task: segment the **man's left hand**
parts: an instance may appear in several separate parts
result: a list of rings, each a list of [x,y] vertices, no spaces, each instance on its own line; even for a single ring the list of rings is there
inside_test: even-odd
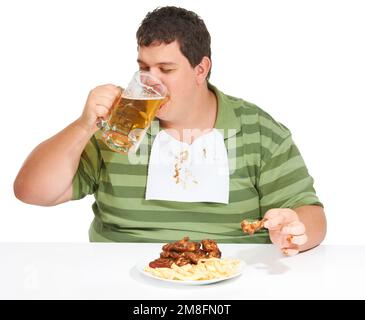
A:
[[[275,244],[279,246],[284,254],[289,256],[297,254],[299,251],[299,246],[305,244],[308,240],[307,236],[305,232],[305,228],[304,224],[300,221],[297,214],[294,210],[287,208],[275,208],[267,211],[264,217],[266,220],[264,223],[264,227],[268,229],[271,241]]]

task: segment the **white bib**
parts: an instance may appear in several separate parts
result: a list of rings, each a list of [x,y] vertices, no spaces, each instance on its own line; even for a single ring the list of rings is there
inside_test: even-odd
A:
[[[229,169],[227,152],[222,134],[218,130],[214,129],[208,133],[197,138],[191,145],[179,141],[168,134],[163,129],[158,133],[153,143],[149,162],[146,193],[145,200],[160,200],[190,202],[211,202],[228,204],[229,200]]]

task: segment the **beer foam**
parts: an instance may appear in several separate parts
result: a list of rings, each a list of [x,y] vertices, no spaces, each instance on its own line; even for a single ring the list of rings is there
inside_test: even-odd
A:
[[[166,98],[164,97],[134,97],[126,95],[122,95],[122,99],[123,98],[134,100],[162,100]]]

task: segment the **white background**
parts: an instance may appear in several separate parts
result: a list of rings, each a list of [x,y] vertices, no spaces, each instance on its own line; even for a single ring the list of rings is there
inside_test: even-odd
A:
[[[93,197],[48,208],[23,204],[13,196],[12,184],[23,161],[36,145],[59,131],[78,117],[82,111],[88,92],[97,85],[108,83],[124,85],[137,68],[135,33],[146,13],[158,6],[168,4],[181,6],[196,12],[203,18],[211,34],[213,67],[211,82],[225,92],[255,103],[291,129],[294,138],[314,179],[318,195],[325,206],[328,222],[327,244],[365,244],[363,233],[364,213],[363,201],[365,152],[364,147],[363,119],[365,79],[365,11],[362,1],[285,1],[281,0],[269,1],[122,1],[118,0],[82,1],[9,0],[0,2],[0,71],[1,139],[0,176],[0,241],[88,241],[88,228],[93,216],[91,209]]]

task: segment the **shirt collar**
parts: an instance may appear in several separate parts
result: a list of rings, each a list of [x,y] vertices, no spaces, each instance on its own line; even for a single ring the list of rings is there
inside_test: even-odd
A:
[[[241,124],[240,120],[235,113],[235,108],[240,106],[238,99],[226,95],[220,91],[214,86],[208,82],[208,88],[213,91],[217,98],[217,114],[216,121],[214,127],[216,129],[222,133],[225,139],[226,139],[235,135],[241,130]],[[156,136],[161,129],[159,125],[159,121],[160,120],[156,119],[152,121],[151,125],[147,131],[148,135]]]
[[[214,128],[221,131],[224,136],[224,140],[235,135],[241,130],[241,124],[240,120],[235,113],[235,108],[240,106],[238,99],[226,95],[220,91],[214,86],[208,83],[208,88],[214,92],[217,98],[218,104],[217,116]]]

